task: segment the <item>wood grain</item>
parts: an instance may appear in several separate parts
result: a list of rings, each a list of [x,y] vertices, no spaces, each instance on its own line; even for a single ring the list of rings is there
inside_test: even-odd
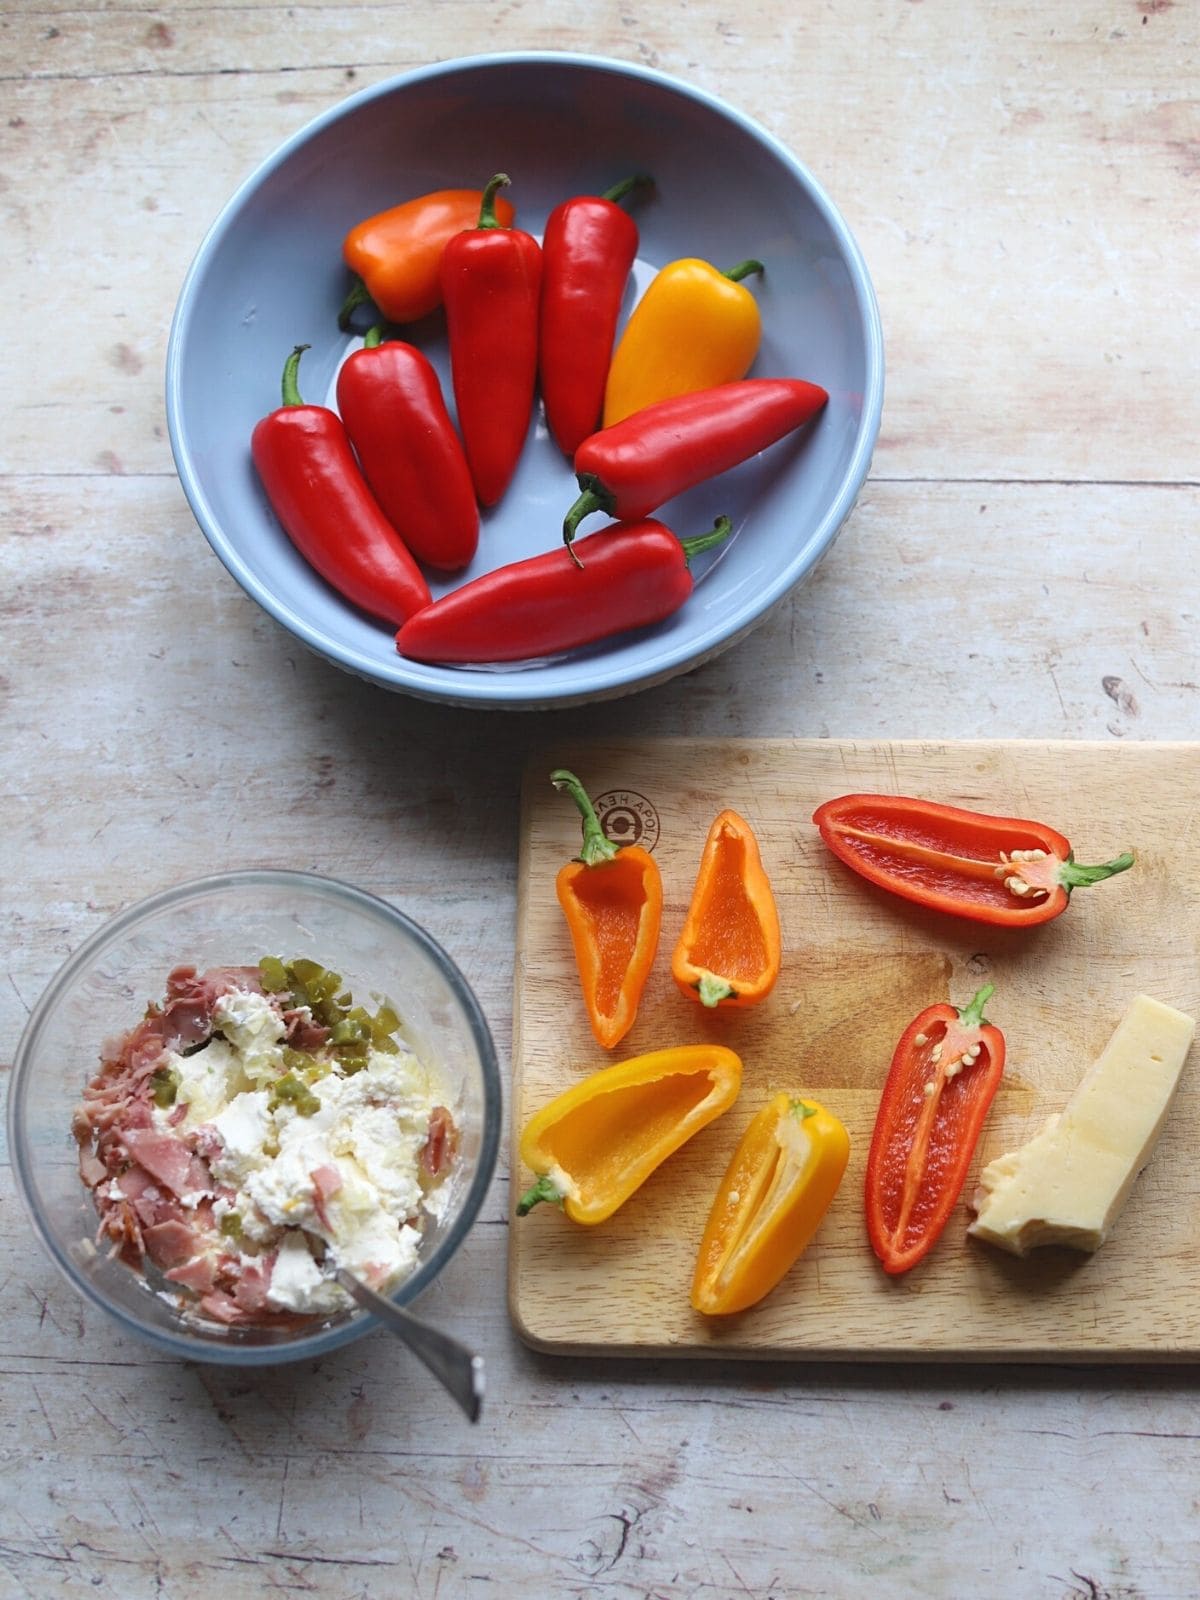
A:
[[[987,1014],[1005,1032],[1009,1061],[973,1168],[1026,1140],[1068,1097],[1137,991],[1200,1015],[1200,885],[1177,870],[1196,837],[1200,746],[1003,743],[921,744],[683,740],[567,749],[533,759],[525,777],[514,1036],[514,1140],[531,1111],[606,1059],[589,1035],[553,889],[554,871],[577,847],[575,814],[545,780],[551,765],[569,764],[596,795],[627,787],[639,791],[657,818],[665,903],[662,951],[635,1026],[609,1061],[692,1040],[717,1039],[741,1053],[746,1071],[738,1105],[686,1145],[604,1226],[580,1229],[544,1206],[510,1230],[510,1307],[521,1335],[544,1350],[863,1358],[1100,1360],[1200,1356],[1200,1260],[1194,1247],[1200,1188],[1193,1153],[1200,1131],[1200,1077],[1187,1071],[1164,1136],[1114,1235],[1096,1256],[1045,1249],[1022,1263],[967,1239],[965,1198],[936,1251],[897,1281],[880,1272],[864,1235],[861,1197],[866,1149],[895,1040],[920,1009],[948,998],[962,1006],[985,981],[997,986]],[[1105,860],[1132,845],[1139,860],[1129,875],[1076,898],[1065,916],[1037,931],[997,929],[931,914],[877,891],[832,859],[808,819],[821,800],[852,791],[918,794],[1004,815],[1036,817],[1068,831],[1082,860]],[[853,1151],[845,1180],[814,1244],[772,1296],[741,1316],[708,1320],[690,1310],[687,1291],[707,1210],[737,1139],[766,1098],[782,1089],[812,1094],[845,1121]],[[754,1011],[708,1015],[676,994],[667,970],[710,817],[726,804],[743,814],[756,831],[780,909],[786,964],[774,993]]]
[[[4,974],[0,974],[0,1094],[26,1013],[65,956],[120,906],[200,870],[254,864],[309,865],[382,893],[422,922],[460,961],[508,1055],[519,786],[529,750],[599,736],[1098,739],[1108,744],[1200,737],[1196,337],[1200,290],[1194,236],[1200,11],[1180,0],[920,0],[735,6],[716,0],[453,0],[272,4],[265,0],[23,0],[0,11],[0,321],[0,595]],[[161,378],[174,299],[203,234],[235,187],[290,134],[351,92],[425,62],[490,48],[591,50],[671,71],[755,116],[809,164],[856,232],[880,296],[890,370],[875,473],[822,569],[739,648],[695,674],[628,702],[514,720],[406,703],[330,670],[257,610],[210,555],[174,479]],[[331,1600],[438,1600],[498,1596],[787,1600],[985,1596],[990,1600],[1193,1600],[1200,1561],[1194,1369],[1034,1368],[558,1358],[529,1351],[504,1310],[508,1189],[502,1172],[463,1251],[420,1308],[486,1353],[489,1401],[474,1431],[452,1414],[394,1342],[378,1335],[309,1367],[243,1375],[176,1363],[126,1337],[59,1279],[24,1218],[0,1154],[0,1596],[249,1600],[276,1591]]]
[[[1036,0],[956,6],[834,3],[822,8],[729,8],[717,0],[696,0],[683,12],[662,0],[609,0],[589,9],[538,0],[455,0],[415,26],[410,7],[397,4],[282,6],[262,0],[221,8],[195,0],[152,8],[19,6],[6,20],[4,53],[24,70],[5,84],[10,112],[0,131],[8,187],[0,200],[13,253],[14,304],[39,304],[51,263],[68,263],[89,286],[92,328],[60,348],[33,395],[21,386],[0,425],[0,459],[16,463],[34,449],[48,469],[134,472],[168,466],[165,441],[140,414],[113,421],[132,361],[159,372],[173,300],[195,247],[234,186],[292,132],[346,94],[433,59],[492,47],[590,50],[677,73],[761,120],[802,158],[835,199],[862,245],[879,293],[888,345],[888,396],[876,473],[904,477],[1195,482],[1195,394],[1180,346],[1197,337],[1191,209],[1200,148],[1200,105],[1187,86],[1200,61],[1200,35],[1193,6],[1083,1],[1048,13]],[[82,460],[75,423],[83,414],[104,443]],[[46,190],[72,194],[70,207],[44,207]],[[114,213],[128,219],[129,240],[109,227]]]

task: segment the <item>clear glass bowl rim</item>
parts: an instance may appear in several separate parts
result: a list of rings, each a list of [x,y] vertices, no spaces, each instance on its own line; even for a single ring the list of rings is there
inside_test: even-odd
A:
[[[455,1253],[474,1222],[494,1173],[498,1153],[502,1107],[499,1067],[491,1031],[478,1000],[453,959],[425,929],[386,900],[336,878],[296,869],[250,868],[209,875],[179,883],[129,905],[107,921],[75,949],[51,979],[30,1014],[15,1052],[7,1105],[7,1131],[16,1186],[37,1235],[52,1260],[76,1290],[126,1328],[164,1350],[187,1359],[234,1366],[269,1366],[320,1356],[377,1328],[380,1320],[362,1311],[336,1326],[278,1344],[227,1347],[149,1326],[130,1315],[125,1307],[108,1298],[78,1272],[47,1225],[36,1202],[24,1124],[26,1094],[39,1035],[71,980],[96,954],[138,923],[180,902],[230,889],[286,887],[344,900],[357,909],[397,927],[439,967],[466,1016],[482,1068],[483,1112],[478,1161],[458,1215],[437,1249],[390,1297],[401,1306],[416,1298]]]

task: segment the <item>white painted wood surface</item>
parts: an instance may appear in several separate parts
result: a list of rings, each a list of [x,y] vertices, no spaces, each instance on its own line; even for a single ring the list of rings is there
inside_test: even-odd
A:
[[[65,954],[120,904],[216,864],[293,863],[346,876],[403,904],[452,950],[477,988],[507,1058],[518,776],[527,749],[581,733],[1164,739],[1200,737],[1197,339],[1198,11],[1183,0],[981,0],[737,6],[718,0],[443,0],[436,6],[11,2],[0,14],[2,285],[0,454],[5,974],[0,984],[0,1052],[8,1062],[28,1007]],[[593,711],[498,721],[387,698],[312,659],[244,598],[207,551],[176,484],[165,436],[161,373],[173,296],[202,233],[236,183],[286,135],[349,91],[424,61],[501,46],[592,50],[652,63],[726,96],[782,136],[827,184],[860,240],[878,287],[890,358],[884,433],[861,503],[816,579],[736,650],[688,679]],[[521,1348],[504,1312],[504,1174],[468,1247],[422,1308],[480,1345],[489,1360],[490,1404],[473,1432],[382,1334],[307,1369],[251,1377],[177,1364],[120,1337],[54,1276],[21,1215],[6,1168],[1,1181],[0,1595],[363,1596],[792,1596],[1185,1597],[1197,1592],[1200,1473],[1194,1375],[1189,1372],[872,1368],[554,1361]]]

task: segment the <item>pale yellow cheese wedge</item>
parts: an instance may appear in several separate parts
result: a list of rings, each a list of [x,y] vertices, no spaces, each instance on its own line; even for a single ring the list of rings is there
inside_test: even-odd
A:
[[[1093,1252],[1105,1241],[1137,1177],[1149,1159],[1165,1121],[1196,1027],[1195,1019],[1144,995],[1137,995],[1113,1035],[1064,1108],[1029,1143],[992,1161],[983,1170],[972,1204],[978,1214],[968,1232],[1022,1257],[1034,1247],[1056,1244]]]

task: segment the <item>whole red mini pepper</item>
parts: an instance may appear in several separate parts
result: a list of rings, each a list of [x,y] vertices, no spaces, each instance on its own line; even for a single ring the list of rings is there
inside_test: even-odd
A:
[[[1051,921],[1066,909],[1072,889],[1098,883],[1133,866],[1135,857],[1127,851],[1104,865],[1086,866],[1076,863],[1070,842],[1058,831],[1036,821],[995,816],[910,797],[851,793],[825,803],[812,816],[827,846],[848,866],[874,884],[931,909],[994,925],[1029,926]]]
[[[548,216],[543,236],[543,278],[540,317],[539,364],[541,390],[549,429],[564,454],[572,456],[580,443],[598,427],[622,298],[640,239],[636,223],[617,203],[634,189],[653,181],[643,174],[627,179],[600,196],[577,196],[560,203]]]
[[[1003,1073],[1006,1046],[1001,1031],[985,1021],[983,1011],[994,990],[990,984],[979,990],[964,1011],[943,1003],[925,1009],[910,1024],[897,1044],[878,1110],[867,1163],[865,1197],[867,1228],[872,1247],[889,1275],[908,1271],[928,1253],[943,1231],[962,1190],[981,1129]]]
[[[687,565],[693,556],[720,543],[731,531],[730,519],[721,516],[710,533],[683,542],[661,523],[651,520],[616,527],[580,540],[581,567],[563,547],[496,569],[447,594],[406,623],[397,634],[397,649],[406,657],[429,662],[482,664],[547,656],[661,620],[678,610],[695,587]]]
[[[303,404],[298,387],[298,367],[305,345],[295,347],[284,366],[281,407],[256,424],[251,443],[253,460],[270,501],[285,530],[302,555],[335,590],[364,611],[398,626],[432,600],[426,580],[373,496],[356,463],[344,425],[336,413],[326,407]]]
[[[458,570],[470,563],[478,543],[479,516],[470,474],[462,446],[446,408],[436,370],[419,350],[402,341],[381,342],[381,327],[369,330],[363,348],[350,356],[342,366],[337,379],[338,408],[366,479],[384,512],[416,558],[444,572]]]
[[[509,484],[528,432],[536,382],[541,250],[535,238],[520,229],[502,227],[495,216],[496,191],[510,182],[506,174],[496,174],[485,188],[477,227],[457,234],[447,243],[441,259],[441,280],[449,338],[452,376],[459,423],[476,493],[484,507],[497,503]]]
[[[825,406],[829,395],[822,387],[797,379],[765,378],[743,380],[666,399],[588,437],[575,451],[574,466],[581,493],[563,522],[564,541],[570,544],[581,519],[601,510],[622,520],[638,520],[683,491],[751,457],[811,420]]]

